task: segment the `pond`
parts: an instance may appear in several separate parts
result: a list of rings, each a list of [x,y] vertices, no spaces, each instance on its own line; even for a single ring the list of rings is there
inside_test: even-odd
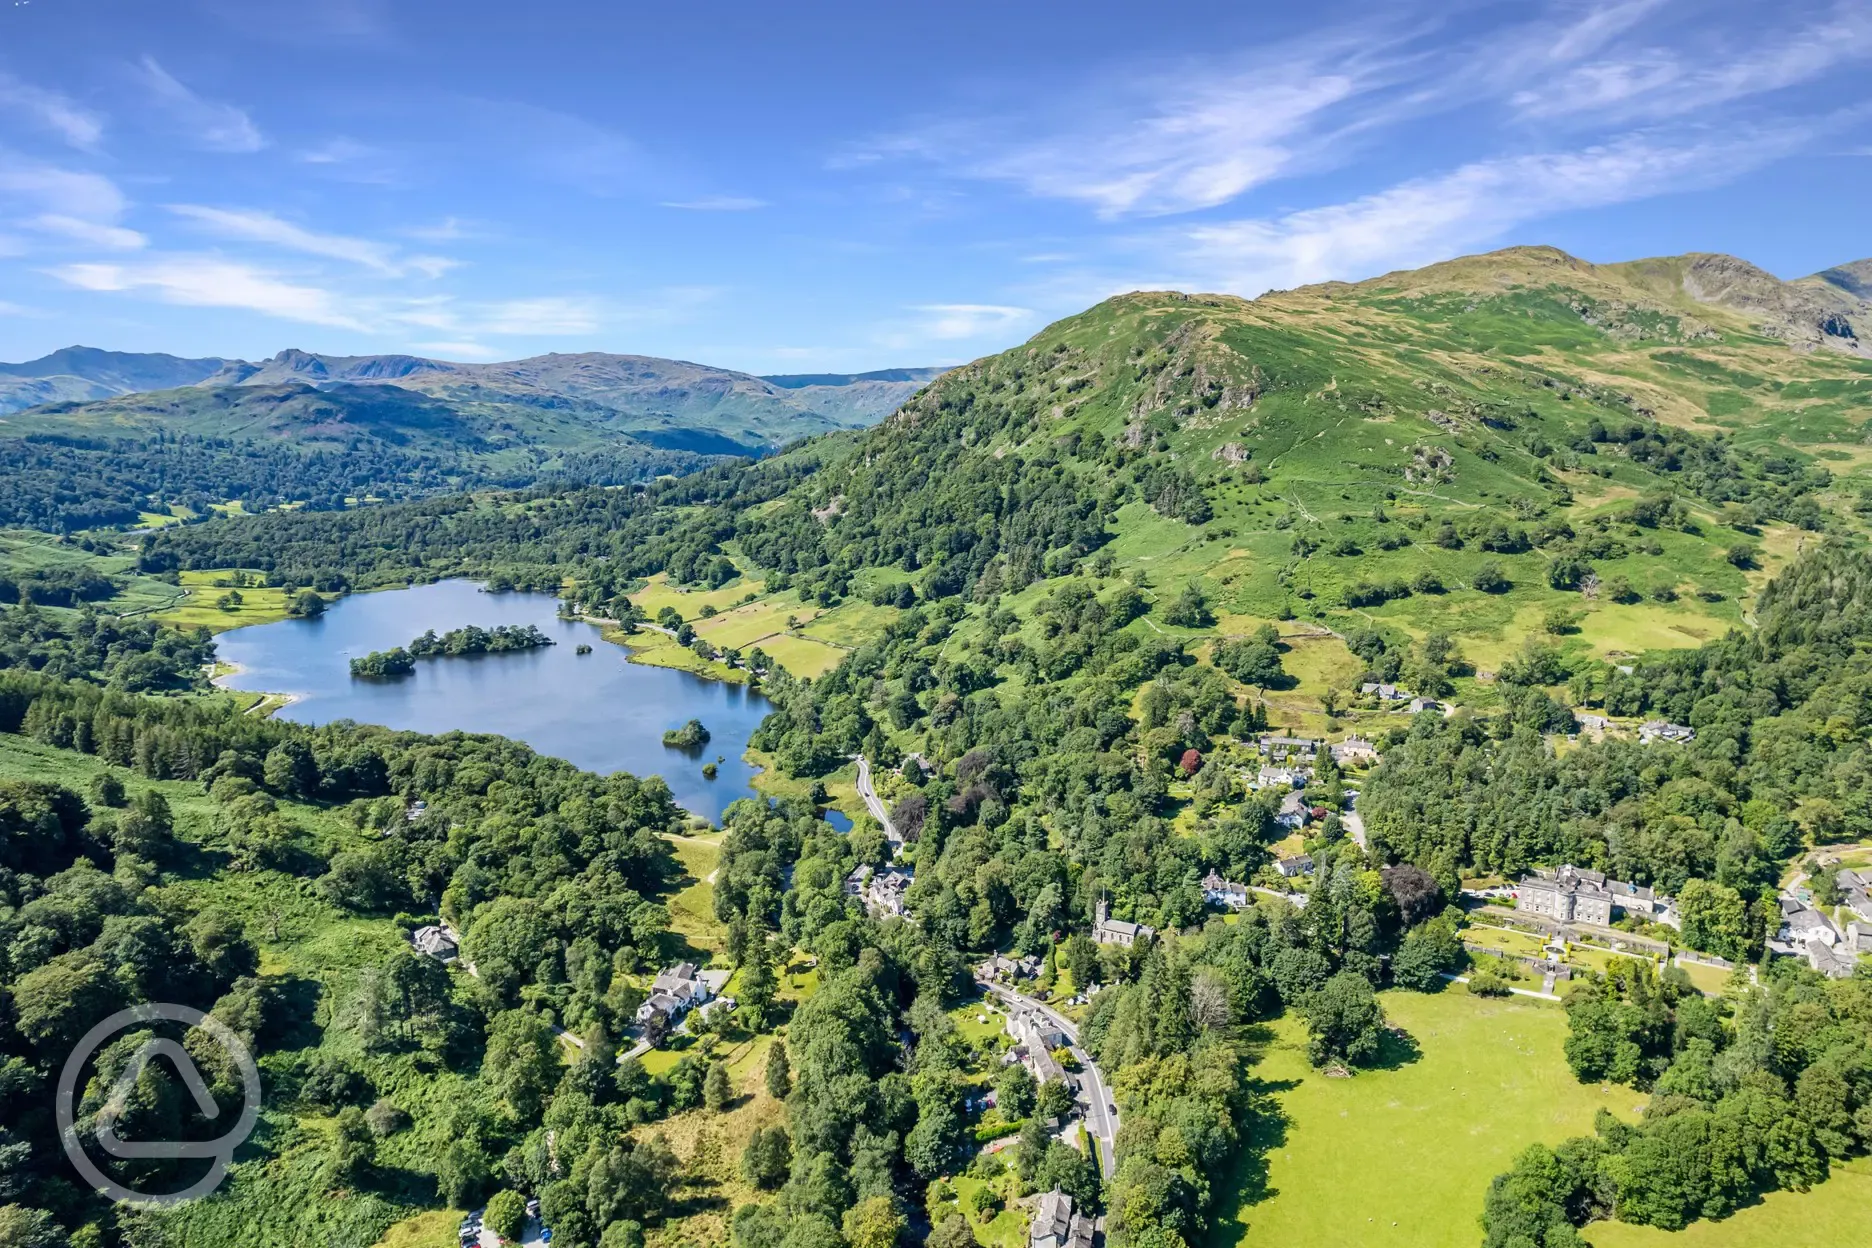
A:
[[[292,694],[294,699],[278,716],[313,725],[346,719],[433,734],[454,730],[501,734],[591,771],[662,775],[683,808],[716,821],[729,802],[752,794],[751,781],[758,769],[742,760],[749,738],[772,706],[759,692],[670,669],[628,663],[624,649],[603,641],[594,625],[559,618],[554,596],[534,593],[487,593],[471,582],[456,580],[398,590],[386,590],[340,598],[317,620],[292,619],[231,630],[217,638],[219,657],[241,669],[221,682],[227,688]],[[559,644],[515,652],[418,660],[414,674],[391,680],[353,679],[349,659],[407,644],[430,628],[439,633],[468,625],[535,625]],[[693,718],[703,721],[712,739],[695,755],[662,746],[661,735]],[[719,756],[717,778],[705,779],[701,767]],[[577,655],[579,642],[592,646],[591,654]]]

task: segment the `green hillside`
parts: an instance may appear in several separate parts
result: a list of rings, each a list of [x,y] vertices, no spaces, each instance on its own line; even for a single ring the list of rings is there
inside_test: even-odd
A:
[[[1025,619],[1061,575],[1133,584],[1155,609],[1131,627],[1207,645],[1280,622],[1296,684],[1270,693],[1287,722],[1305,723],[1373,666],[1340,643],[1370,629],[1405,644],[1447,635],[1467,659],[1442,665],[1462,697],[1488,698],[1490,679],[1532,637],[1604,661],[1699,644],[1747,620],[1754,595],[1778,566],[1822,532],[1858,530],[1868,509],[1872,367],[1854,339],[1812,328],[1843,313],[1735,259],[1704,256],[1595,267],[1551,249],[1515,249],[1352,285],[1334,284],[1246,299],[1161,292],[1124,295],[1047,328],[1024,345],[944,374],[873,430],[818,440],[747,470],[718,471],[633,496],[570,493],[516,510],[473,502],[366,518],[276,518],[152,536],[144,546],[149,567],[288,567],[302,584],[329,570],[378,581],[406,575],[415,556],[430,570],[542,564],[597,602],[663,572],[675,583],[741,575],[825,608],[908,582],[911,601],[956,598],[974,621],[998,603]],[[890,619],[875,612],[844,639],[858,645]],[[1202,610],[1173,608],[1193,586]],[[986,624],[961,622],[965,641]]]
[[[949,373],[852,448],[737,525],[737,541],[754,562],[841,584],[866,568],[909,571],[932,596],[1012,591],[1076,565],[1129,577],[1164,597],[1195,583],[1227,631],[1247,631],[1230,617],[1314,619],[1342,633],[1371,621],[1419,637],[1441,630],[1463,639],[1486,672],[1558,607],[1578,617],[1555,636],[1608,656],[1697,643],[1744,619],[1752,593],[1811,533],[1861,524],[1872,404],[1872,362],[1850,349],[1799,349],[1784,325],[1684,295],[1682,273],[1715,257],[1596,268],[1549,249],[1517,249],[1354,285],[1332,284],[1250,300],[1165,293],[1124,295],[1049,327],[1024,346]]]

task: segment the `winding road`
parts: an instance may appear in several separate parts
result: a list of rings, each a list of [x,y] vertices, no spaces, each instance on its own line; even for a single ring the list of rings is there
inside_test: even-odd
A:
[[[1081,1089],[1085,1127],[1089,1135],[1098,1141],[1098,1158],[1102,1176],[1109,1180],[1115,1173],[1115,1139],[1119,1124],[1114,1101],[1100,1071],[1088,1052],[1079,1046],[1077,1028],[1071,1021],[1045,1004],[1000,985],[977,977],[976,982],[987,993],[1006,1003],[1020,1005],[1035,1010],[1067,1036],[1069,1050],[1082,1067]]]
[[[856,789],[872,816],[881,826],[894,855],[902,850],[905,842],[890,820],[887,808],[877,794],[872,782],[870,764],[863,755],[854,756],[857,767]]]

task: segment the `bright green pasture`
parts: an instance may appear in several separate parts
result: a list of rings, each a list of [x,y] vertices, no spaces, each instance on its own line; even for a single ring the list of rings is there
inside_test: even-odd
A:
[[[1601,1105],[1625,1113],[1643,1098],[1628,1090],[1578,1084],[1563,1059],[1566,1018],[1561,1006],[1526,998],[1486,999],[1452,991],[1433,995],[1388,991],[1381,998],[1389,1019],[1409,1034],[1418,1052],[1394,1068],[1363,1071],[1350,1078],[1329,1078],[1308,1066],[1303,1025],[1290,1016],[1274,1023],[1255,1074],[1268,1105],[1279,1111],[1278,1125],[1258,1125],[1233,1177],[1210,1239],[1213,1248],[1242,1244],[1397,1245],[1412,1248],[1472,1248],[1481,1239],[1477,1219],[1488,1182],[1531,1142],[1553,1143],[1589,1131]]]

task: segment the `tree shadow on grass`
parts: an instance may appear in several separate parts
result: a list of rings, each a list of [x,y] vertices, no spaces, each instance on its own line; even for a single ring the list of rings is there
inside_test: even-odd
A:
[[[1270,1184],[1268,1157],[1287,1143],[1290,1120],[1277,1097],[1299,1086],[1299,1080],[1253,1080],[1249,1082],[1241,1125],[1242,1142],[1215,1206],[1218,1216],[1233,1208],[1235,1217],[1215,1219],[1207,1240],[1207,1248],[1235,1248],[1245,1240],[1250,1223],[1242,1212],[1279,1194]]]
[[[1410,1034],[1398,1027],[1389,1027],[1384,1030],[1376,1060],[1366,1065],[1363,1069],[1390,1071],[1415,1063],[1422,1058],[1422,1047]]]
[[[666,1221],[671,1222],[713,1212],[725,1214],[732,1210],[732,1201],[718,1190],[720,1184],[711,1178],[688,1176],[682,1191],[673,1197],[665,1215]]]
[[[322,1041],[323,1029],[318,1022],[318,1010],[324,995],[324,984],[317,979],[293,973],[259,977],[265,1003],[264,1023],[255,1037],[257,1048],[267,1054],[315,1048]]]
[[[232,855],[224,849],[177,836],[164,850],[162,864],[164,869],[184,879],[194,881],[210,879],[229,868],[232,862]]]

